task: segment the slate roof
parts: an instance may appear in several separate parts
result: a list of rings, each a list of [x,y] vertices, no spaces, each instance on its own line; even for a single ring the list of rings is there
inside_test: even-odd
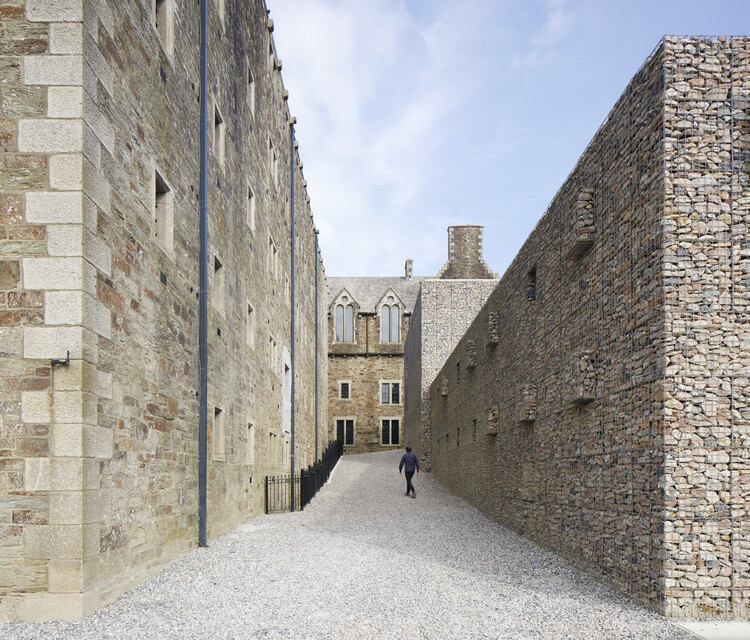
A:
[[[435,276],[415,276],[408,280],[402,277],[328,277],[328,305],[332,304],[344,288],[349,292],[359,306],[361,312],[376,312],[376,305],[390,287],[405,305],[405,311],[412,312],[420,289],[421,282]]]

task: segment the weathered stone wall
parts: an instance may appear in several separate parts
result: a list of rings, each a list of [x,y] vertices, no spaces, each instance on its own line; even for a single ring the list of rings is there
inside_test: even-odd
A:
[[[3,406],[0,441],[0,619],[76,618],[107,602],[197,543],[199,69],[199,13],[193,5],[165,0],[157,17],[143,2],[0,0],[4,37],[0,46],[0,221],[2,232],[0,271],[0,380]],[[262,475],[288,471],[290,464],[288,425],[291,377],[285,374],[291,343],[291,206],[297,213],[296,467],[314,458],[315,266],[319,264],[319,445],[326,445],[326,288],[298,155],[292,160],[289,115],[264,3],[240,0],[210,3],[209,306],[209,438],[208,531],[211,539],[262,510]],[[290,204],[292,164],[296,175],[295,202]],[[70,351],[70,366],[51,366],[51,359],[64,359]]]
[[[747,247],[747,39],[713,40],[667,38],[639,71],[609,115],[484,307],[431,386],[433,471],[440,480],[500,522],[557,551],[625,593],[674,618],[748,618],[746,575],[748,555],[745,509],[750,484],[745,470],[747,455],[747,368],[743,347],[748,330],[743,299],[750,257]]]
[[[750,44],[748,39],[683,40],[669,37],[663,68],[667,82],[664,119],[665,151],[664,256],[664,358],[666,369],[664,396],[664,467],[661,481],[665,499],[664,546],[664,594],[667,614],[674,617],[750,617],[750,404],[750,306],[750,244],[748,234],[750,200]]]
[[[404,346],[405,356],[405,438],[427,471],[431,468],[430,446],[431,442],[429,388],[443,364],[499,282],[495,279],[463,280],[431,280],[423,281],[421,291],[413,313],[410,331]]]

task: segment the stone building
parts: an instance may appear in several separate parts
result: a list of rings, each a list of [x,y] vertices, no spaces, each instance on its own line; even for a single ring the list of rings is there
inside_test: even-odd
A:
[[[497,274],[490,269],[483,258],[483,227],[475,225],[449,226],[449,257],[436,279],[423,279],[410,324],[410,331],[405,343],[405,394],[404,421],[405,441],[410,444],[425,470],[431,469],[430,448],[431,439],[429,389],[438,372],[483,305],[498,283]]]
[[[199,143],[199,12],[196,4],[169,0],[0,0],[3,34],[0,51],[0,403],[0,619],[77,618],[108,602],[197,544],[198,481]],[[312,219],[267,10],[262,0],[209,2],[209,269],[208,380],[209,433],[207,523],[211,539],[262,511],[262,475],[290,471],[291,410],[296,418],[296,467],[310,463],[326,442],[326,286]],[[291,398],[291,292],[296,290],[295,397]],[[296,219],[296,268],[291,272],[291,211]]]
[[[634,77],[494,291],[430,386],[432,470],[441,482],[498,521],[552,549],[629,595],[671,618],[750,619],[750,321],[750,180],[748,176],[750,128],[750,38],[665,38]]]
[[[358,453],[397,448],[403,445],[404,343],[409,332],[411,315],[423,277],[413,277],[413,261],[406,260],[404,277],[328,277],[328,340],[329,344],[328,379],[329,439],[343,439],[346,453]]]

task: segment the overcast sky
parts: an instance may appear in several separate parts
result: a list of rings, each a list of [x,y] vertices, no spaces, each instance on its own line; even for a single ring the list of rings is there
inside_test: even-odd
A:
[[[435,275],[447,257],[447,226],[455,224],[484,224],[485,260],[502,275],[624,88],[664,34],[747,34],[750,30],[750,0],[366,0],[267,0],[292,115],[298,118],[296,132],[328,276],[402,275],[405,258],[413,257],[415,275]]]

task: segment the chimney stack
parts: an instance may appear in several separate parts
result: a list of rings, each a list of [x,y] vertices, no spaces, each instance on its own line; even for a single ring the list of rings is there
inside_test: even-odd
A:
[[[406,260],[405,265],[405,279],[408,281],[412,279],[413,277],[413,259],[410,258]]]

